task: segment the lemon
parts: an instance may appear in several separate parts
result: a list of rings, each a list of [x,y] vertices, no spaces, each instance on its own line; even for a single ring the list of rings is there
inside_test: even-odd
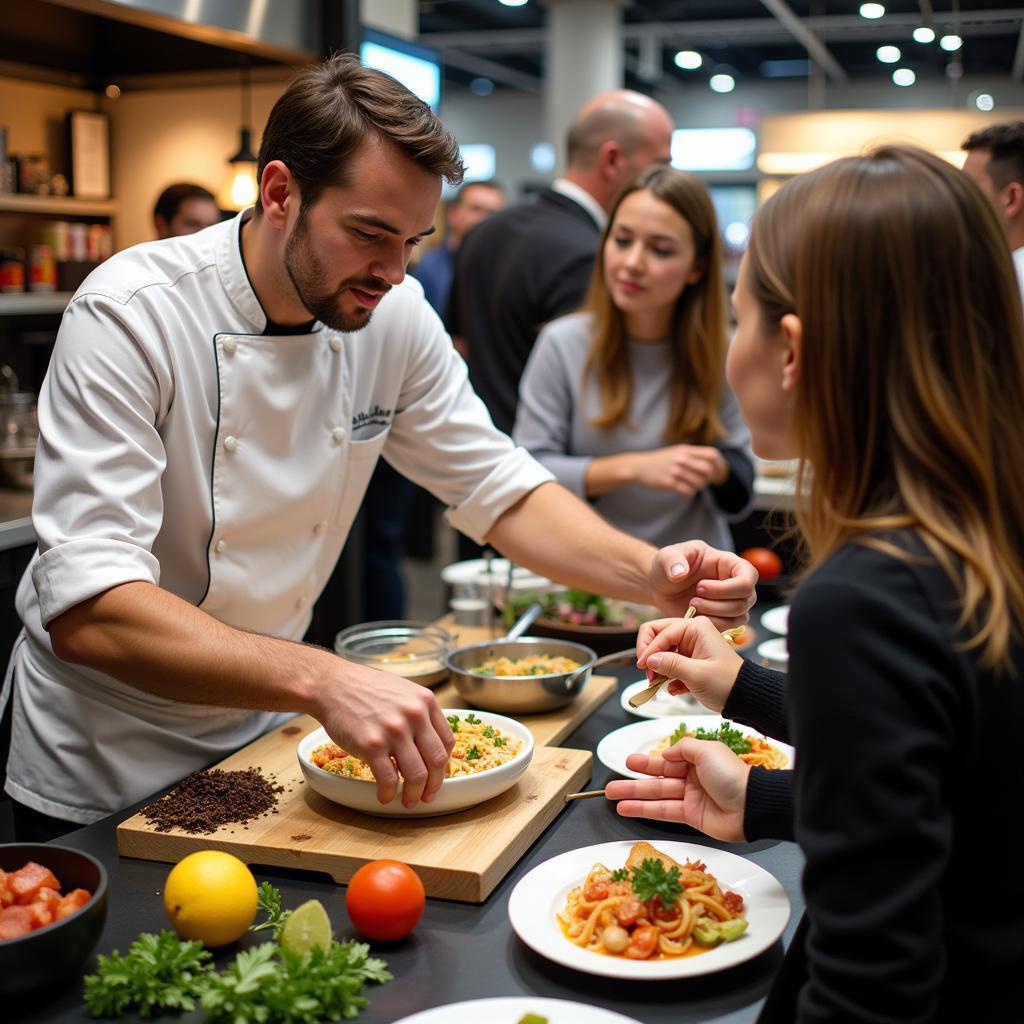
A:
[[[223,851],[207,850],[187,855],[169,873],[164,890],[164,907],[175,930],[183,939],[198,940],[208,947],[219,947],[235,941],[245,933],[255,918],[258,899],[257,886],[251,871],[241,860]]]
[[[291,913],[285,921],[280,934],[280,944],[293,953],[304,953],[317,946],[325,950],[329,949],[332,939],[332,930],[326,910],[319,900],[312,899],[302,904]]]

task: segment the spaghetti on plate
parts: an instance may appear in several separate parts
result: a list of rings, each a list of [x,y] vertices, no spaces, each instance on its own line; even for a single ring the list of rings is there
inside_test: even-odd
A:
[[[743,897],[734,892],[723,891],[704,863],[696,860],[680,864],[645,842],[635,843],[624,867],[614,870],[596,863],[584,881],[569,892],[565,906],[557,916],[563,934],[576,945],[593,952],[639,960],[671,959],[704,951],[722,942],[735,941],[746,931]]]

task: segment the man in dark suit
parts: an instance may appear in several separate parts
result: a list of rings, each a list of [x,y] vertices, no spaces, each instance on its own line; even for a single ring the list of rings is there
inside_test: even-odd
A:
[[[598,240],[609,210],[628,181],[650,164],[669,161],[673,122],[665,109],[650,98],[629,90],[616,90],[593,97],[578,113],[567,135],[568,167],[564,176],[529,200],[492,215],[469,233],[457,254],[453,286],[446,319],[453,336],[465,345],[471,381],[500,429],[511,434],[515,418],[519,381],[538,332],[547,321],[574,310],[582,301],[590,276]]]

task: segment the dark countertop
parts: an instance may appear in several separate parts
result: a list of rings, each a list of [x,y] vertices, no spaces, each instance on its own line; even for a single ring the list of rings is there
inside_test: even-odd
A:
[[[792,843],[720,844],[682,826],[620,818],[605,800],[593,799],[570,803],[482,905],[431,899],[412,937],[393,944],[372,943],[373,954],[385,957],[395,980],[366,990],[370,1006],[357,1018],[365,1024],[387,1024],[420,1010],[447,1003],[493,996],[536,996],[596,1004],[650,1024],[696,1022],[739,1024],[754,1021],[783,955],[781,943],[747,963],[706,977],[662,982],[633,982],[600,978],[576,972],[542,959],[517,939],[508,921],[507,902],[514,885],[532,868],[558,854],[581,847],[623,839],[673,839],[726,849],[749,858],[776,876],[789,894],[793,911],[782,941],[788,944],[804,906],[799,888],[803,857]],[[124,950],[139,933],[168,927],[160,898],[169,865],[121,858],[116,849],[115,825],[133,813],[134,808],[67,836],[58,842],[94,853],[107,867],[110,875],[109,917],[96,953]],[[344,889],[325,875],[254,868],[257,881],[270,880],[282,890],[286,908],[316,897],[324,903],[339,939],[355,937],[344,909]],[[15,1011],[12,1020],[42,1024],[68,1024],[90,1020],[82,1002],[80,981],[44,1001]],[[615,694],[561,745],[592,750],[607,732],[636,720],[622,709]],[[612,775],[595,758],[591,788],[601,788]],[[618,670],[620,689],[637,678],[636,667]],[[201,1013],[153,1019],[201,1021]],[[217,957],[232,958],[237,946]],[[96,968],[92,957],[85,970]]]

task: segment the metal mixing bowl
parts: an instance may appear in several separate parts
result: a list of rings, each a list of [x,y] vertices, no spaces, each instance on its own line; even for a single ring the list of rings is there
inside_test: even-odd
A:
[[[445,659],[450,678],[461,695],[475,707],[502,713],[528,713],[548,711],[567,705],[579,695],[590,676],[590,668],[596,659],[595,651],[582,644],[563,640],[528,637],[511,641],[499,639],[474,644],[452,650]],[[470,670],[493,657],[521,658],[536,655],[562,656],[578,662],[582,668],[574,671],[522,677],[483,675]]]

